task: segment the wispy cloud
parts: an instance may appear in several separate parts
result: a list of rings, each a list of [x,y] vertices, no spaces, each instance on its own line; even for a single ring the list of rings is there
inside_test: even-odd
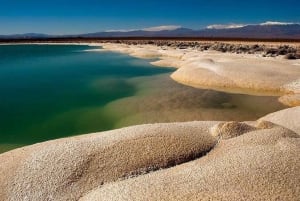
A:
[[[163,26],[158,26],[145,28],[137,29],[117,29],[107,30],[104,32],[125,32],[136,31],[140,30],[145,31],[158,31],[171,30],[175,30],[179,28],[181,28],[181,26],[175,25],[161,25]]]
[[[139,29],[113,29],[109,30],[105,30],[105,32],[125,32],[136,31]]]
[[[175,30],[181,28],[181,26],[175,25],[165,25],[161,26],[157,26],[155,27],[144,28],[141,30],[148,31],[158,31],[171,30]]]
[[[244,27],[248,25],[259,25],[263,26],[268,25],[287,25],[298,24],[300,23],[287,22],[271,21],[267,21],[259,24],[218,24],[210,25],[205,28],[210,29],[224,29],[239,28]]]
[[[261,25],[287,25],[296,24],[298,23],[284,22],[272,21],[268,21],[260,24]]]
[[[225,29],[240,28],[246,26],[246,24],[213,24],[215,25],[210,25],[205,28],[209,29]]]

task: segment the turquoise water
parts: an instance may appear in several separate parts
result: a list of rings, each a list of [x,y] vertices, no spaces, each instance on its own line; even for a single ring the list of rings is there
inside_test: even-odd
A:
[[[172,71],[170,69],[156,68],[150,65],[145,61],[132,58],[119,54],[104,52],[88,52],[84,51],[96,47],[65,45],[4,45],[0,47],[0,109],[0,144],[29,144],[59,137],[104,130],[113,128],[113,120],[103,113],[99,112],[90,119],[86,118],[85,122],[79,122],[87,112],[86,109],[94,106],[100,107],[114,100],[133,95],[136,90],[134,85],[127,83],[127,79],[134,77],[159,74]]]
[[[263,97],[226,93],[209,90],[197,89],[179,84],[170,79],[169,75],[175,69],[150,66],[149,61],[133,58],[122,54],[107,52],[85,51],[94,49],[95,47],[71,45],[1,45],[0,50],[0,153],[18,147],[57,138],[106,130],[137,124],[161,122],[168,122],[202,120],[254,120],[264,115],[284,108],[277,100],[277,97]]]

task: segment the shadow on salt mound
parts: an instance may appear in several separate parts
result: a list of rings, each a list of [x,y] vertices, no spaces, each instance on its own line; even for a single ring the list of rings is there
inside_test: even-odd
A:
[[[282,96],[279,98],[279,102],[283,103],[283,104],[291,107],[298,106],[300,105],[300,93],[296,93],[298,94],[289,94]]]
[[[188,63],[189,62],[197,62],[203,64],[208,64],[206,65],[211,64],[211,65],[215,64],[215,61],[213,59],[209,58],[205,58],[199,57],[199,55],[195,56],[187,56],[183,59],[182,60]]]
[[[205,59],[201,59],[200,61],[201,63],[210,64],[215,64],[215,61],[213,59],[207,58]]]
[[[163,200],[190,201],[203,200],[201,201],[218,200],[230,201],[235,200],[286,200],[295,201],[300,199],[300,193],[299,184],[300,176],[299,172],[300,166],[300,140],[295,133],[282,127],[275,127],[271,129],[259,130],[250,132],[238,137],[222,141],[206,156],[196,160],[171,168],[155,172],[135,178],[105,185],[101,188],[95,189],[80,199],[80,201],[88,201],[135,200],[148,201]]]
[[[169,67],[180,68],[181,66],[182,61],[179,60],[178,62],[177,60],[170,58],[162,58],[162,59],[152,62],[150,62],[152,65],[162,67]]]
[[[265,120],[284,127],[289,129],[295,132],[300,135],[300,106],[297,107],[291,108],[290,108],[273,113],[261,118],[260,120]]]
[[[0,197],[8,197],[12,200],[22,200],[25,196],[30,200],[45,200],[49,199],[58,200],[77,200],[87,192],[108,182],[113,182],[125,177],[142,174],[146,172],[176,165],[197,158],[208,152],[216,143],[216,139],[209,134],[208,129],[216,123],[212,122],[191,122],[189,123],[177,123],[146,125],[136,126],[105,132],[51,141],[34,145],[19,149],[0,155],[0,161],[7,161],[5,157],[15,158],[21,153],[26,153],[24,158],[20,157],[17,161],[13,160],[8,160],[7,164],[3,166],[0,165]],[[11,167],[17,167],[18,171],[11,174],[7,174],[16,168]]]
[[[192,70],[193,69],[205,69],[210,71],[216,74],[217,75],[223,76],[222,72],[224,71],[219,64],[215,63],[215,61],[211,59],[207,58],[192,57],[182,61],[180,70],[181,69],[183,71],[186,69]]]
[[[220,139],[228,139],[236,137],[248,132],[250,132],[255,130],[258,129],[245,123],[243,123],[232,121],[234,122],[223,122],[216,125],[211,128],[210,131],[212,135],[212,136],[216,137]]]
[[[258,120],[255,127],[261,129],[270,129],[276,126],[277,126],[277,125],[271,122],[262,120]]]
[[[138,49],[134,51],[130,54],[131,56],[141,58],[152,59],[161,57],[163,55],[159,52],[154,50],[150,50],[144,49],[140,48],[142,49]]]

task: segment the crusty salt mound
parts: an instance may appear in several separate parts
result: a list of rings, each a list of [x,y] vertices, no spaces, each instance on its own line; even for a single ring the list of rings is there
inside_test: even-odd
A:
[[[300,148],[300,139],[298,135],[288,129],[282,128],[273,128],[273,129],[254,131],[232,139],[222,141],[207,155],[194,161],[168,169],[159,171],[135,178],[130,179],[106,185],[91,192],[84,196],[80,201],[93,200],[98,201],[119,200],[143,200],[147,201],[162,200],[176,200],[180,201],[203,200],[226,200],[230,201],[235,200],[291,200],[295,201],[300,199],[300,188],[299,184],[300,178],[299,170],[300,166],[300,160],[299,156]]]
[[[239,136],[247,132],[249,132],[257,129],[245,123],[235,122],[223,122],[221,123],[220,123],[211,128],[211,132],[212,136],[217,137],[223,139],[227,139]]]
[[[77,200],[85,193],[104,184],[147,172],[176,165],[193,159],[202,156],[211,149],[216,143],[215,138],[210,135],[208,128],[214,124],[209,122],[192,122],[190,123],[179,123],[161,124],[137,126],[106,132],[51,141],[19,149],[0,155],[0,200]]]
[[[273,127],[277,126],[277,125],[271,122],[263,120],[258,120],[256,124],[256,128],[267,129],[273,128]]]
[[[260,120],[268,121],[278,125],[282,126],[291,130],[299,134],[300,134],[300,107],[293,107],[295,108],[291,108],[279,111],[280,112],[273,113],[261,118]]]
[[[282,96],[279,98],[279,102],[283,103],[283,104],[291,107],[295,106],[299,106],[300,104],[300,93],[296,93],[298,94],[289,94]]]
[[[0,155],[0,200],[79,200],[83,201],[122,200],[167,200],[189,201],[198,200],[279,200],[296,201],[300,200],[300,156],[300,131],[299,127],[300,107],[296,107],[274,113],[262,118],[257,122],[195,122],[141,125],[105,132],[50,141],[11,151]]]

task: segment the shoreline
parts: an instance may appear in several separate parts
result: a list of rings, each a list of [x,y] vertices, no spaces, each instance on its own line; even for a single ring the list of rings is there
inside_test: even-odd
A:
[[[255,53],[267,53],[264,55],[272,57],[280,55],[285,55],[289,53],[296,53],[300,54],[300,41],[276,41],[244,40],[236,40],[232,39],[225,40],[219,39],[221,40],[213,39],[207,40],[185,39],[151,39],[116,39],[106,39],[76,40],[29,40],[11,41],[7,42],[3,41],[0,41],[0,45],[16,45],[21,44],[52,45],[95,45],[109,43],[115,44],[138,45],[153,45],[162,47],[164,46],[182,49],[192,48],[197,49],[201,51],[208,50],[214,50],[222,52],[228,52],[241,54],[242,53],[254,54]],[[273,55],[277,53],[279,47],[278,55]]]
[[[300,58],[300,44],[296,43],[276,42],[234,41],[206,41],[197,42],[193,41],[164,41],[158,40],[154,42],[149,40],[126,40],[122,41],[116,40],[109,40],[101,43],[97,42],[35,42],[13,43],[0,43],[0,45],[85,45],[93,47],[100,47],[103,49],[93,49],[88,51],[113,51],[128,55],[142,59],[157,59],[149,64],[160,67],[172,67],[177,69],[170,77],[178,83],[201,89],[210,89],[223,92],[261,96],[280,96],[278,100],[285,105],[291,107],[300,105],[300,72],[297,70],[295,78],[286,81],[277,87],[275,83],[264,86],[255,86],[254,81],[250,81],[248,85],[239,80],[240,83],[232,83],[231,77],[225,76],[227,80],[223,80],[224,76],[216,74],[216,68],[212,65],[216,62],[210,57],[223,57],[225,61],[227,57],[234,57],[239,59],[244,58],[246,63],[249,63],[249,58],[256,62],[264,61],[264,63],[281,62],[281,68],[286,65],[290,66],[300,66],[300,59],[291,58],[283,58],[289,55],[280,55],[279,50],[283,47],[285,51],[292,47],[293,54]],[[200,69],[207,72],[202,72],[204,76],[214,76],[214,84],[195,81],[196,77],[192,81],[189,77],[194,76],[194,72]],[[238,47],[238,49],[245,49],[244,46],[248,47],[243,52],[227,51],[219,51],[219,47],[223,48],[224,44],[227,47]],[[262,75],[261,80],[266,78],[269,82],[275,82],[279,80],[270,80],[268,75]],[[272,54],[268,54],[262,50],[277,51],[276,55]],[[249,48],[257,47],[259,51],[249,52]],[[207,46],[207,42],[215,48],[202,49]],[[242,72],[241,69],[234,69],[245,75],[250,72]],[[273,73],[274,69],[267,69],[268,73]],[[204,58],[207,54],[212,53],[215,55],[209,55],[209,58]],[[202,44],[199,49],[195,44]],[[255,68],[259,70],[260,64]],[[241,67],[245,63],[240,63]],[[218,79],[223,81],[218,83]],[[282,77],[287,75],[278,75]],[[283,73],[282,68],[280,73]]]
[[[244,59],[244,63],[240,61],[239,65],[243,66],[246,63],[252,62],[261,63],[256,66],[257,71],[265,63],[271,65],[277,62],[281,62],[281,68],[286,65],[290,68],[294,66],[300,66],[300,59],[285,59],[283,55],[266,54],[263,50],[269,50],[274,51],[284,47],[284,51],[292,47],[292,52],[300,56],[300,44],[296,43],[277,42],[233,41],[223,41],[219,42],[205,41],[199,42],[200,48],[195,47],[195,41],[155,41],[155,42],[147,40],[126,40],[124,41],[115,40],[111,41],[105,41],[101,43],[97,42],[50,42],[8,43],[0,45],[76,45],[85,45],[93,47],[100,47],[104,49],[94,49],[89,51],[113,51],[125,54],[142,59],[157,59],[157,61],[150,62],[152,65],[160,67],[172,67],[178,70],[170,76],[171,78],[178,83],[201,89],[210,89],[224,92],[262,96],[280,96],[278,101],[290,107],[300,105],[300,81],[299,83],[300,74],[298,69],[294,78],[289,79],[279,84],[275,84],[278,80],[269,79],[268,75],[259,74],[258,84],[262,80],[266,79],[270,83],[267,85],[257,86],[254,81],[248,79],[248,84],[244,81],[238,80],[238,84],[235,79],[232,83],[230,75],[225,76],[216,74],[216,64],[214,67],[215,59],[212,57],[222,57],[224,61],[228,57],[233,57],[232,60],[237,59]],[[226,47],[238,47],[238,50],[247,48],[242,52],[225,52],[214,49],[223,48],[224,43]],[[201,75],[214,77],[214,83],[208,83],[210,80],[198,80],[199,76],[195,76],[195,71],[202,70]],[[250,46],[260,49],[260,51],[248,53]],[[209,47],[206,51],[202,48],[207,46],[207,42],[213,45],[212,51]],[[267,70],[267,73],[273,73],[274,69],[264,67],[263,71]],[[242,72],[238,66],[235,70],[242,74],[246,74],[250,72]],[[286,76],[282,70],[280,70],[283,75],[278,76]],[[224,66],[227,68],[229,64]],[[194,79],[190,79],[194,75]]]
[[[199,51],[188,47],[184,49],[164,46],[150,45],[134,45],[110,43],[104,43],[100,46],[107,51],[113,51],[125,54],[142,59],[158,59],[150,64],[162,67],[173,67],[178,69],[171,75],[172,79],[182,84],[203,89],[210,89],[232,93],[239,93],[253,95],[261,95],[280,96],[279,101],[288,106],[295,106],[300,105],[299,95],[300,91],[300,68],[296,68],[300,65],[300,60],[294,60],[284,59],[283,56],[269,57],[265,57],[261,54],[248,54],[244,53],[240,54],[225,52],[218,52],[213,50]],[[105,51],[101,49],[100,51]]]

